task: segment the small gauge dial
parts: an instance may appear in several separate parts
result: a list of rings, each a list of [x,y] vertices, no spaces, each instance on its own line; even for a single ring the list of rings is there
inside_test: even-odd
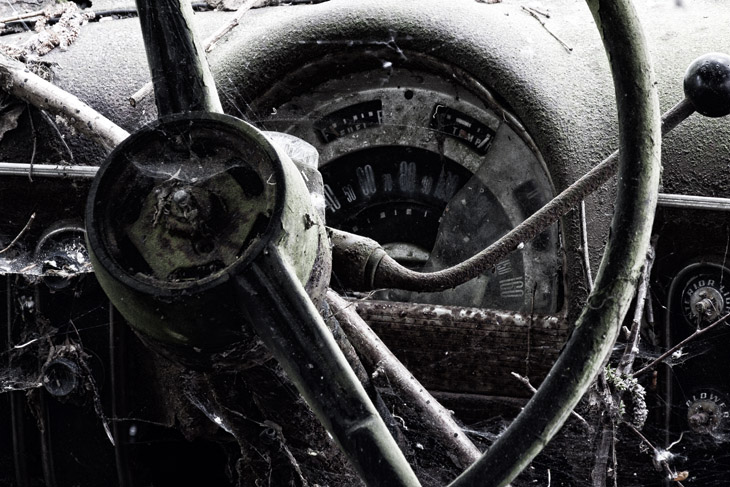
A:
[[[685,405],[687,409],[686,417],[688,426],[693,432],[701,434],[717,434],[727,427],[728,420],[730,419],[730,412],[726,398],[721,394],[712,390],[701,390],[694,393],[691,397],[686,400]]]
[[[513,116],[494,101],[494,97],[484,87],[468,77],[458,80],[452,75],[392,63],[383,69],[338,75],[306,90],[270,110],[274,114],[264,122],[267,128],[291,133],[314,145],[320,153],[320,168],[324,181],[327,225],[375,239],[398,261],[411,268],[428,271],[441,269],[461,262],[491,244],[547,202],[553,195],[552,185],[544,162],[532,141]],[[391,291],[385,296],[398,300],[548,313],[558,310],[559,295],[558,226],[553,226],[538,238],[523,245],[492,270],[466,284],[442,293],[419,294]]]
[[[682,271],[681,304],[681,311],[685,321],[690,326],[698,328],[708,325],[720,318],[730,310],[730,270],[716,264],[695,264]]]
[[[430,122],[430,127],[439,132],[458,139],[471,146],[474,151],[481,155],[486,154],[496,132],[486,124],[472,117],[453,108],[439,104],[436,104]]]

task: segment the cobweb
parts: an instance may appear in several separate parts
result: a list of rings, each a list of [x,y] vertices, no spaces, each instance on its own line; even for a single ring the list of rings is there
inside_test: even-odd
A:
[[[90,274],[73,276],[70,288],[50,292],[40,276],[4,275],[4,313],[12,317],[11,342],[4,341],[0,382],[6,403],[13,394],[28,405],[28,428],[38,421],[55,429],[68,411],[85,425],[79,436],[95,447],[93,451],[56,434],[47,443],[57,458],[64,458],[67,448],[76,447],[71,473],[59,467],[58,477],[67,479],[86,471],[87,457],[98,454],[97,447],[106,450],[107,468],[114,470],[113,446],[105,430],[116,422],[124,425],[128,439],[138,447],[146,441],[152,445],[173,442],[176,450],[207,450],[207,455],[217,452],[216,474],[221,486],[233,481],[241,470],[241,459],[251,458],[252,452],[264,459],[271,470],[285,460],[292,466],[293,478],[317,478],[319,485],[355,485],[356,481],[349,469],[332,469],[333,462],[344,465],[342,457],[275,364],[267,364],[251,378],[236,374],[222,374],[218,377],[184,372],[182,382],[172,389],[173,376],[185,370],[160,358],[151,358],[140,343],[134,354],[140,362],[130,362],[126,367],[157,366],[157,373],[138,371],[132,373],[138,382],[129,386],[141,389],[129,395],[132,401],[152,385],[170,387],[165,394],[179,396],[173,400],[154,395],[161,403],[144,407],[176,410],[176,421],[162,412],[136,414],[133,406],[124,417],[113,419],[110,404],[109,307]],[[579,410],[589,423],[571,419],[542,453],[512,485],[589,486],[603,411],[591,403],[591,393],[582,402]],[[686,431],[666,431],[659,414],[664,407],[660,388],[647,394],[652,414],[642,433],[661,451],[683,436],[666,454],[675,472],[690,471],[690,478],[684,485],[693,485],[692,478],[702,479],[702,485],[723,485],[723,471],[717,467],[730,459],[725,452],[726,437],[703,438]],[[386,381],[377,387],[395,420],[408,456],[424,486],[446,485],[461,471],[403,398]],[[665,473],[655,470],[656,454],[624,425],[615,424],[617,485],[661,485]],[[253,405],[248,394],[255,390],[256,375],[262,380],[279,382],[274,393],[298,405],[296,418],[307,440],[293,436],[282,416],[262,414],[267,399],[254,395]],[[487,449],[509,425],[513,415],[486,415],[481,419],[464,422],[463,429],[481,450]],[[64,375],[48,377],[48,363],[75,363],[75,388],[65,395],[60,383],[48,385],[49,379],[68,380]],[[670,370],[704,356],[707,344],[690,347],[666,362]],[[12,457],[12,441],[3,443],[3,465]],[[647,363],[658,354],[642,350],[637,360]],[[239,389],[235,393],[225,389],[235,384]],[[693,449],[709,454],[698,458]],[[177,429],[185,431],[189,438],[176,434]],[[46,394],[45,406],[37,397]],[[8,432],[7,420],[2,429]]]

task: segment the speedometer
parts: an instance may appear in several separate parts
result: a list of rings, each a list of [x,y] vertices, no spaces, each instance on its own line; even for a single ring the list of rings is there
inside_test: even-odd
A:
[[[524,129],[485,87],[466,75],[446,66],[411,61],[407,63],[386,62],[376,68],[360,71],[305,68],[305,72],[331,72],[331,77],[310,84],[282,103],[272,104],[264,127],[293,134],[316,146],[320,155],[320,167],[324,180],[327,225],[375,239],[401,264],[423,271],[436,270],[459,263],[489,245],[547,202],[553,195],[552,183],[541,155]],[[559,299],[559,233],[556,225],[531,242],[527,242],[489,272],[468,283],[446,292],[417,294],[391,290],[380,296],[396,300],[547,313],[557,311]]]

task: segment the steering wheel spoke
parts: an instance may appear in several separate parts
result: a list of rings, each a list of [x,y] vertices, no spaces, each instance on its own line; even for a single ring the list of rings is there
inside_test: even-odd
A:
[[[195,111],[214,112],[219,113],[223,112],[213,78],[201,44],[195,32],[192,20],[193,14],[191,3],[184,0],[136,0],[137,7],[155,94],[155,99],[159,116]]]

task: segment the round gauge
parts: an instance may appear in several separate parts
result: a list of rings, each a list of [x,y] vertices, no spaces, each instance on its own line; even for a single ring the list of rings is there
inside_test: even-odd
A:
[[[730,414],[727,401],[723,395],[713,390],[699,390],[686,400],[685,405],[687,409],[686,416],[688,426],[693,432],[701,434],[717,434],[726,428]]]
[[[512,115],[496,102],[492,93],[463,73],[456,77],[453,71],[386,63],[379,68],[351,73],[338,73],[272,109],[264,127],[293,134],[314,145],[320,153],[320,168],[325,182],[326,220],[328,225],[375,239],[401,264],[421,271],[437,270],[461,262],[489,245],[547,202],[554,193],[545,164],[531,139]],[[386,291],[385,298],[419,302],[547,313],[557,311],[559,291],[558,226],[547,229],[540,237],[523,245],[491,271],[457,288],[441,293],[418,294],[395,291]]]
[[[730,310],[730,270],[718,264],[706,263],[697,263],[687,267],[680,272],[672,285],[676,292],[681,289],[681,295],[678,296],[682,315],[686,323],[694,328],[700,328],[708,325],[715,321]]]

